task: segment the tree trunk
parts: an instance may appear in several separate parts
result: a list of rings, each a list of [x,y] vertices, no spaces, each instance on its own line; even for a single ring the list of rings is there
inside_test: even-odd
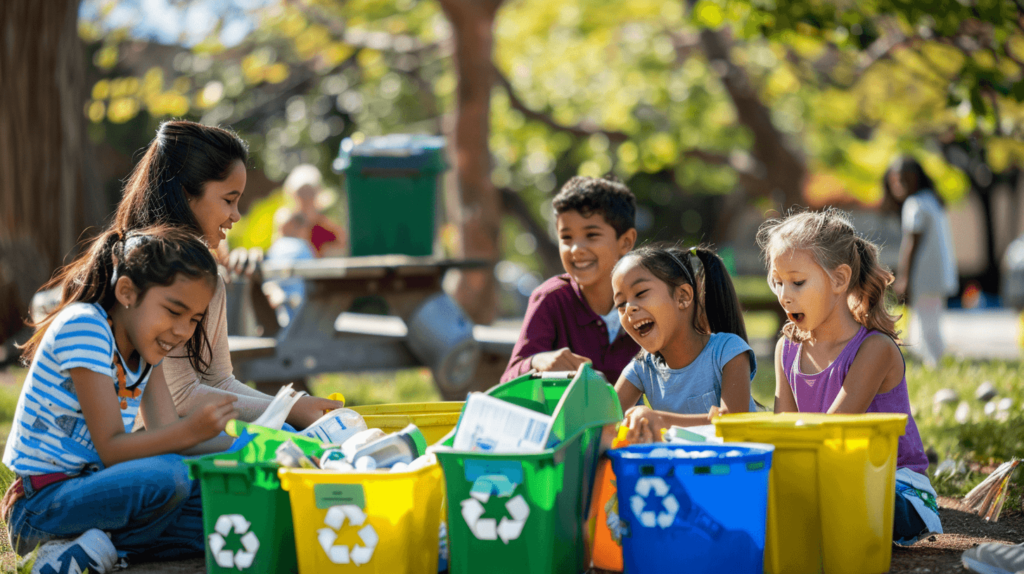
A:
[[[86,210],[81,201],[83,150],[87,143],[84,131],[84,54],[78,34],[78,0],[4,0],[0,5],[0,36],[4,41],[0,47],[0,141],[0,343],[21,329],[32,294],[74,248],[80,230],[84,227]]]
[[[458,79],[456,115],[454,129],[454,154],[456,162],[456,176],[460,200],[457,213],[453,215],[459,228],[458,252],[461,257],[497,262],[500,255],[499,241],[501,202],[490,178],[491,165],[489,151],[489,104],[494,75],[492,60],[494,19],[502,0],[439,0],[444,12],[452,26],[455,46],[454,57]],[[496,282],[491,268],[459,272],[454,297],[475,323],[486,324],[492,322],[497,312]]]
[[[710,65],[719,75],[734,105],[739,122],[750,130],[753,137],[752,155],[756,165],[741,172],[741,185],[745,187],[747,197],[770,197],[781,211],[803,203],[803,188],[807,165],[773,123],[768,109],[761,101],[745,70],[733,62],[730,55],[731,43],[725,32],[721,30],[703,29],[699,36],[702,49]],[[691,10],[697,0],[686,0]]]

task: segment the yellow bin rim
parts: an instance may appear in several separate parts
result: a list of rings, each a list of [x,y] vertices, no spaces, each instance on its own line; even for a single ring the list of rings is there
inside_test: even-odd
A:
[[[773,432],[799,433],[814,429],[830,430],[843,429],[873,429],[880,433],[904,435],[908,418],[907,414],[891,413],[840,414],[806,413],[739,413],[717,417],[712,421],[715,426],[717,436],[722,437],[728,432],[757,430]]]
[[[433,444],[443,439],[457,424],[464,405],[463,401],[447,401],[443,402],[407,403],[395,403],[349,407],[361,415],[369,428],[378,428],[387,432],[395,432],[411,424],[415,424],[421,431],[429,444]]]

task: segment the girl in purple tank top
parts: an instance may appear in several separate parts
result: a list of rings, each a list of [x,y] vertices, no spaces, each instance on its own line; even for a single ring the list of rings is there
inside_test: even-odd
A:
[[[906,433],[898,441],[894,541],[905,545],[930,532],[942,533],[935,495],[926,474],[928,463],[910,408],[903,356],[899,348],[895,320],[885,307],[885,294],[894,276],[878,262],[878,247],[857,234],[846,213],[832,208],[819,212],[804,212],[764,223],[757,236],[769,268],[768,281],[789,318],[775,352],[776,385],[775,412],[863,413],[874,412],[907,414]]]

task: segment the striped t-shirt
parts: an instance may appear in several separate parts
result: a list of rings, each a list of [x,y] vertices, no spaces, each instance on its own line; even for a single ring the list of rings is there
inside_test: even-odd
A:
[[[107,313],[97,304],[73,303],[60,312],[48,328],[36,352],[18,402],[11,431],[3,455],[3,463],[21,476],[61,472],[75,475],[88,463],[102,464],[91,438],[70,374],[71,369],[81,367],[110,377],[116,393],[116,374],[112,364],[115,357],[123,366],[128,390],[134,388],[138,391],[125,398],[121,415],[126,432],[131,432],[151,369],[140,359],[138,369],[132,371],[117,350],[113,334],[107,322]]]

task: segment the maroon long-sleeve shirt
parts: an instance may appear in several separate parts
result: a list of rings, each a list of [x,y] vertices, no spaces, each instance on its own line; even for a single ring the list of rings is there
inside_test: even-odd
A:
[[[536,354],[567,347],[574,353],[591,359],[595,369],[603,373],[611,384],[615,384],[626,365],[639,353],[640,347],[621,327],[613,343],[609,343],[608,329],[603,318],[590,308],[579,286],[566,273],[551,278],[535,289],[531,295],[521,331],[509,364],[500,382],[506,382],[529,371],[531,357]]]

